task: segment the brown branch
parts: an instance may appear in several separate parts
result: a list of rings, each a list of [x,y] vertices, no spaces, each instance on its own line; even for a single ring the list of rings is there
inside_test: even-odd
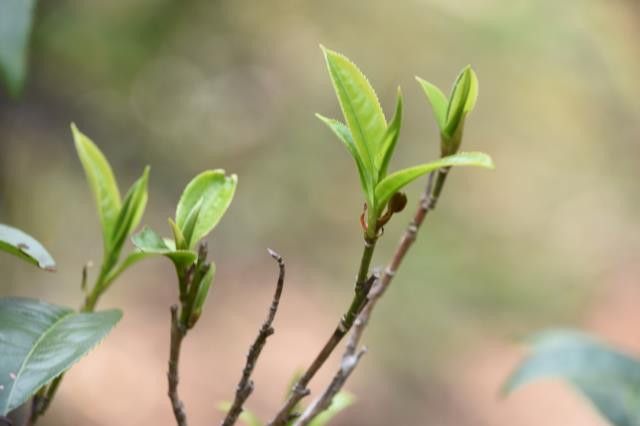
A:
[[[364,247],[358,274],[356,278],[355,291],[354,297],[348,310],[341,318],[333,333],[323,347],[311,364],[293,387],[287,400],[276,415],[272,421],[268,423],[268,426],[283,426],[290,421],[293,416],[291,412],[298,403],[301,400],[311,392],[307,388],[307,386],[317,372],[327,360],[333,351],[351,328],[356,318],[367,302],[367,296],[373,283],[373,277],[368,277],[368,272],[377,240],[365,239]]]
[[[179,364],[179,360],[182,341],[186,335],[187,331],[185,325],[181,323],[178,317],[178,306],[174,304],[171,308],[171,331],[170,354],[168,369],[168,395],[171,401],[173,412],[178,426],[187,426],[187,417],[184,409],[184,405],[180,399],[178,394],[179,372],[178,374]]]
[[[405,231],[391,260],[380,278],[376,280],[367,297],[368,301],[356,319],[343,355],[340,367],[327,388],[305,411],[299,419],[295,422],[294,426],[305,426],[319,414],[329,408],[336,394],[340,391],[355,368],[365,349],[357,350],[372,313],[377,303],[388,288],[407,253],[415,241],[419,230],[429,212],[435,208],[448,174],[449,168],[442,168],[435,175],[435,188],[434,184],[434,173],[429,174],[428,182],[413,219]]]
[[[241,378],[237,387],[234,400],[225,418],[221,424],[224,426],[231,426],[236,422],[243,410],[243,405],[254,390],[254,385],[251,376],[261,352],[265,345],[268,337],[274,333],[274,329],[272,325],[276,315],[284,284],[285,270],[285,263],[281,256],[273,250],[268,249],[269,254],[277,261],[279,268],[279,274],[276,288],[267,318],[259,330],[258,335],[249,350],[245,366],[243,370]]]

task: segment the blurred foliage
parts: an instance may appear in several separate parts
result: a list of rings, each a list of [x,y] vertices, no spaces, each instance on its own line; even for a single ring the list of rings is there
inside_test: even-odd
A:
[[[413,75],[418,75],[445,89],[454,73],[470,62],[482,83],[475,112],[465,125],[465,149],[490,152],[499,168],[493,174],[454,170],[440,203],[379,310],[369,340],[371,363],[382,367],[372,377],[363,374],[354,380],[390,383],[398,398],[368,424],[412,423],[424,405],[442,408],[426,389],[421,399],[407,391],[438,385],[436,365],[461,349],[494,337],[507,338],[550,323],[574,323],[592,305],[591,289],[602,284],[608,273],[634,260],[639,247],[637,193],[640,122],[640,58],[632,41],[640,38],[640,7],[632,1],[431,0],[346,2],[230,1],[113,0],[105,3],[63,0],[38,4],[31,45],[29,77],[21,100],[12,100],[0,93],[0,219],[37,235],[58,261],[60,272],[54,278],[36,275],[27,267],[0,256],[2,294],[34,295],[67,305],[76,305],[80,265],[100,254],[98,223],[74,153],[67,125],[73,120],[99,143],[126,185],[146,163],[154,166],[146,224],[163,227],[184,184],[198,171],[219,166],[240,176],[242,183],[229,214],[211,242],[211,251],[225,277],[259,266],[266,246],[277,248],[298,271],[287,291],[316,297],[326,315],[327,333],[344,306],[334,300],[347,300],[360,246],[359,216],[363,203],[350,157],[312,114],[339,115],[318,47],[319,42],[349,55],[368,75],[387,111],[393,108],[398,83],[403,87],[406,114],[393,169],[415,164],[414,158],[437,157],[440,133]],[[409,189],[407,210],[388,225],[374,263],[384,263],[422,190],[418,183]],[[140,295],[145,282],[132,282],[119,297]]]

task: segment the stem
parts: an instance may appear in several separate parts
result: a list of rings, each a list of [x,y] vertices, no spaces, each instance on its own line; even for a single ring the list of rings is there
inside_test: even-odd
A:
[[[376,281],[368,296],[368,301],[359,314],[349,338],[339,369],[326,389],[305,411],[295,423],[294,426],[306,426],[322,412],[330,407],[334,397],[342,388],[357,365],[365,350],[356,351],[375,306],[388,288],[407,253],[415,241],[419,230],[428,212],[434,210],[445,183],[449,168],[442,168],[435,174],[436,180],[434,187],[434,173],[430,174],[428,182],[413,219],[407,228],[389,264],[385,269],[382,277]]]
[[[178,374],[180,352],[182,341],[186,335],[187,331],[186,327],[180,323],[177,312],[178,308],[177,304],[171,307],[171,332],[170,355],[168,366],[168,395],[171,401],[173,412],[178,426],[187,426],[187,421],[186,414],[184,410],[184,405],[180,399],[178,394],[179,372]]]
[[[272,326],[278,307],[283,288],[285,272],[285,265],[282,257],[275,252],[269,249],[270,255],[278,262],[279,270],[279,275],[276,288],[269,311],[267,319],[260,328],[258,335],[250,348],[240,381],[237,387],[234,400],[225,418],[222,423],[222,426],[230,426],[234,425],[243,410],[243,405],[254,390],[254,385],[251,376],[261,352],[265,345],[268,337],[274,333],[274,329]]]
[[[311,392],[306,387],[331,354],[336,347],[351,328],[357,316],[365,305],[369,291],[373,282],[368,276],[368,272],[370,267],[377,240],[365,237],[365,241],[359,269],[356,279],[354,297],[348,310],[341,318],[333,333],[307,369],[294,385],[288,399],[268,426],[283,426],[290,420],[291,412],[301,399],[308,395]]]

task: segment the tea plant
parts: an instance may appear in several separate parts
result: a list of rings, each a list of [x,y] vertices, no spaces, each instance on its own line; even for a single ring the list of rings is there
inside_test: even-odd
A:
[[[172,238],[164,238],[146,226],[138,234],[132,234],[140,222],[147,202],[148,166],[123,199],[108,161],[92,141],[72,125],[75,145],[96,203],[102,231],[103,257],[93,285],[87,289],[89,266],[84,266],[81,286],[85,293],[79,312],[30,300],[3,298],[0,303],[0,339],[4,339],[0,354],[16,360],[0,381],[9,377],[13,382],[0,389],[0,414],[4,416],[33,395],[30,423],[44,413],[52,400],[66,370],[104,337],[121,316],[120,311],[93,312],[100,299],[118,277],[131,266],[150,256],[165,256],[174,264],[178,302],[170,308],[171,315],[168,372],[168,394],[178,426],[187,426],[187,411],[178,393],[180,354],[183,341],[202,315],[215,272],[215,264],[208,259],[207,246],[202,241],[217,225],[233,200],[238,178],[219,169],[202,172],[186,186],[178,202],[174,218],[168,220]],[[415,240],[428,212],[435,208],[451,168],[458,165],[494,168],[490,156],[477,152],[459,152],[465,123],[475,104],[478,92],[478,82],[473,70],[468,66],[459,74],[448,97],[428,81],[417,79],[429,102],[440,130],[440,154],[437,159],[393,172],[388,172],[399,140],[403,114],[403,99],[399,88],[394,115],[388,122],[373,88],[359,68],[342,54],[321,47],[345,122],[317,115],[344,145],[355,163],[365,208],[358,212],[363,241],[362,254],[358,263],[353,295],[332,333],[307,368],[297,375],[280,409],[267,424],[324,426],[341,410],[352,403],[354,398],[342,389],[364,353],[358,346],[375,306],[389,286]],[[273,325],[284,289],[285,265],[281,256],[269,249],[279,268],[275,293],[266,318],[250,348],[236,391],[231,402],[222,403],[220,407],[226,414],[221,424],[228,426],[241,420],[252,426],[263,425],[262,421],[243,407],[255,388],[251,376],[269,336],[274,333]],[[397,249],[382,272],[371,268],[376,245],[384,238],[384,227],[407,207],[408,201],[402,189],[425,174],[430,176],[410,224],[402,235]],[[307,386],[349,332],[340,368],[322,393],[305,408],[301,400],[311,393]],[[17,238],[15,233],[3,238],[0,247],[50,270],[53,262],[40,245],[25,237]],[[130,238],[136,248],[123,256],[124,242]],[[15,352],[13,346],[20,346],[21,352]],[[81,343],[71,345],[69,338]],[[34,320],[39,327],[29,327]],[[71,331],[63,327],[74,325]]]

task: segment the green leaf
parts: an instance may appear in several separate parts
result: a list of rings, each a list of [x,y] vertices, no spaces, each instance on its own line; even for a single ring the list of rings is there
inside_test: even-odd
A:
[[[54,260],[45,248],[34,238],[20,230],[0,223],[0,250],[10,253],[38,266],[43,269],[49,271],[55,271],[56,265]]]
[[[373,161],[379,150],[382,139],[387,127],[386,120],[376,94],[374,90],[362,72],[345,56],[321,46],[339,103],[348,126],[350,130],[362,163],[373,177],[377,175]]]
[[[118,309],[93,313],[77,313],[68,308],[47,304],[36,300],[17,298],[1,298],[0,303],[0,377],[0,415],[5,415],[24,402],[40,388],[65,371],[98,344],[121,318],[122,314]]]
[[[31,31],[34,10],[36,4],[35,0],[2,0],[0,3],[0,74],[3,78],[9,91],[12,96],[18,96],[23,87],[26,73],[28,44]]]
[[[337,120],[327,118],[319,114],[316,114],[317,118],[324,122],[344,144],[356,163],[363,193],[366,200],[369,205],[372,205],[373,201],[373,178],[370,174],[369,169],[364,165],[353,140],[351,133],[344,123],[342,123]]]
[[[113,232],[121,207],[121,200],[119,190],[111,168],[108,162],[102,153],[92,141],[78,130],[76,126],[72,122],[71,127],[77,152],[86,174],[89,185],[94,195],[97,204],[97,208],[102,228],[103,238],[105,253],[109,251],[109,246]]]
[[[242,413],[240,414],[239,419],[241,421],[247,426],[262,426],[262,422],[260,420],[255,414],[248,410],[249,409],[244,408]],[[232,406],[231,402],[226,401],[218,404],[218,409],[225,414],[228,413]]]
[[[617,426],[636,426],[640,424],[640,362],[608,346],[585,334],[573,331],[561,330],[551,330],[532,338],[532,352],[518,367],[505,384],[503,391],[509,393],[531,382],[545,378],[558,378],[566,381],[587,398],[608,421]]]
[[[441,132],[445,129],[447,110],[449,102],[447,98],[439,88],[429,82],[418,77],[415,78],[421,86],[430,104],[431,104],[434,116]]]
[[[400,88],[398,90],[396,108],[394,115],[383,137],[381,146],[376,156],[375,161],[376,168],[378,171],[377,182],[386,176],[389,163],[393,155],[398,138],[402,121],[402,114],[403,110],[402,105],[402,94]]]
[[[215,275],[216,267],[215,263],[210,262],[210,266],[206,273],[198,285],[198,289],[193,303],[193,310],[192,314],[196,317],[189,320],[194,323],[201,314],[203,309],[204,304],[206,300]]]
[[[156,232],[145,226],[141,232],[132,237],[132,243],[143,253],[134,253],[130,255],[124,263],[130,262],[128,266],[151,255],[163,255],[171,259],[177,265],[189,265],[195,262],[197,256],[196,252],[189,250],[177,250],[173,247],[168,246],[163,238],[159,236]]]
[[[129,235],[139,224],[145,209],[148,198],[148,194],[147,190],[148,184],[149,166],[144,169],[143,175],[133,184],[125,197],[122,207],[115,223],[114,232],[111,238],[110,245],[110,250],[114,252],[116,256],[118,256],[124,242]]]
[[[335,416],[348,407],[354,403],[355,399],[352,394],[347,392],[341,391],[334,397],[332,402],[328,409],[319,414],[318,416],[309,423],[309,426],[324,426],[328,424]]]
[[[391,174],[385,178],[377,185],[375,190],[376,208],[377,213],[380,214],[393,194],[398,191],[411,182],[419,177],[444,167],[459,166],[475,166],[493,169],[494,165],[490,157],[486,154],[478,152],[466,152],[444,157],[436,161],[404,169]]]
[[[174,237],[173,243],[175,248],[182,249],[187,249],[187,245],[186,240],[182,232],[173,219],[169,217],[168,221],[173,233]]]
[[[179,201],[176,212],[176,223],[184,235],[189,248],[193,247],[215,227],[229,206],[233,198],[237,183],[236,175],[225,176],[224,170],[218,169],[203,172],[194,178],[186,187]],[[200,209],[190,238],[186,236],[185,228],[189,218],[198,208]]]
[[[455,83],[450,98],[446,118],[446,122],[443,133],[450,138],[458,127],[467,107],[467,103],[471,87],[471,75],[473,72],[468,65],[459,75]]]

